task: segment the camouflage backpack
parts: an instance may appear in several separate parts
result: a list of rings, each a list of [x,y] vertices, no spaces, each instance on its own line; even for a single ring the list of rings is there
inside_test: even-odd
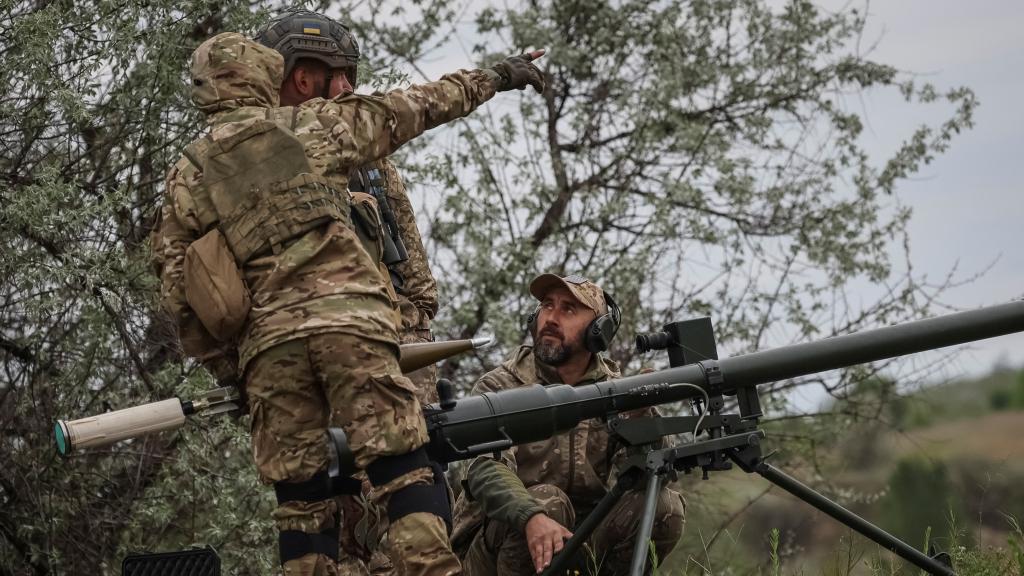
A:
[[[326,178],[312,173],[303,145],[293,133],[295,113],[293,108],[267,109],[265,118],[223,125],[188,146],[183,155],[203,173],[201,183],[193,192],[197,217],[207,234],[190,245],[186,254],[185,278],[186,298],[202,323],[219,341],[231,341],[243,326],[252,302],[241,272],[242,267],[255,256],[267,253],[279,253],[285,243],[332,220],[339,220],[350,224],[350,193],[335,186]]]

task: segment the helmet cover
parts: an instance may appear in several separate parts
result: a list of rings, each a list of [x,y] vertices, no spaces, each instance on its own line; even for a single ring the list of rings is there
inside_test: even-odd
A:
[[[342,68],[351,70],[349,81],[355,86],[355,70],[360,55],[357,42],[347,27],[339,22],[321,14],[306,10],[299,9],[284,12],[269,22],[256,36],[256,41],[279,52],[284,58],[284,78],[288,78],[298,60],[304,57],[322,62],[330,69]]]

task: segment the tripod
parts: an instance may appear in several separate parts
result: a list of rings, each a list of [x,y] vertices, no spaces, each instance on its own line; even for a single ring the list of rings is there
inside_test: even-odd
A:
[[[698,364],[704,373],[708,395],[693,402],[701,416],[620,418],[615,414],[608,417],[608,428],[612,436],[627,447],[629,456],[613,487],[584,520],[543,574],[547,576],[562,574],[582,546],[626,492],[645,484],[644,506],[634,545],[630,571],[631,576],[642,576],[646,567],[648,543],[652,532],[659,492],[665,481],[674,481],[680,471],[687,473],[699,468],[706,480],[709,472],[730,470],[734,464],[747,473],[755,473],[932,575],[955,576],[948,554],[926,555],[768,463],[762,455],[760,443],[766,434],[757,425],[763,415],[755,388],[729,388],[717,364],[717,352],[710,320],[703,318],[668,324],[663,332],[637,335],[637,347],[640,352],[656,349],[668,349],[671,366]],[[672,448],[658,448],[663,437],[693,432],[693,442]],[[740,414],[720,414],[724,404],[723,394],[735,395]],[[705,431],[707,438],[697,439]]]
[[[634,546],[630,572],[631,576],[641,576],[645,571],[659,490],[665,482],[674,480],[679,471],[687,472],[700,467],[706,479],[708,471],[729,470],[733,462],[746,473],[756,473],[859,533],[931,574],[943,576],[955,576],[945,553],[931,557],[924,554],[770,464],[761,457],[760,441],[765,435],[754,423],[742,421],[737,414],[707,416],[705,420],[711,429],[726,430],[722,435],[673,448],[651,449],[663,436],[693,431],[697,417],[616,419],[608,424],[620,441],[626,442],[633,452],[612,488],[578,527],[543,575],[550,576],[563,573],[582,545],[626,492],[645,484],[644,505]]]

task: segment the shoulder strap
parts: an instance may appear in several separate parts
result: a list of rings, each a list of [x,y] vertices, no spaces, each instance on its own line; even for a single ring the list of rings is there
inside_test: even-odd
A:
[[[203,168],[202,158],[205,157],[207,151],[212,141],[211,135],[209,133],[204,136],[194,141],[184,148],[182,152],[184,157],[197,169],[201,172]]]
[[[287,126],[289,130],[294,131],[296,127],[299,108],[292,106],[286,107],[266,108],[266,119]]]

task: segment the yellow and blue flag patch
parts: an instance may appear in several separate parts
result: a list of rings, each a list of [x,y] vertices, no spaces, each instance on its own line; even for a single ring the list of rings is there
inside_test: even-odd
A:
[[[321,23],[315,22],[303,22],[303,33],[313,35],[322,35]]]

